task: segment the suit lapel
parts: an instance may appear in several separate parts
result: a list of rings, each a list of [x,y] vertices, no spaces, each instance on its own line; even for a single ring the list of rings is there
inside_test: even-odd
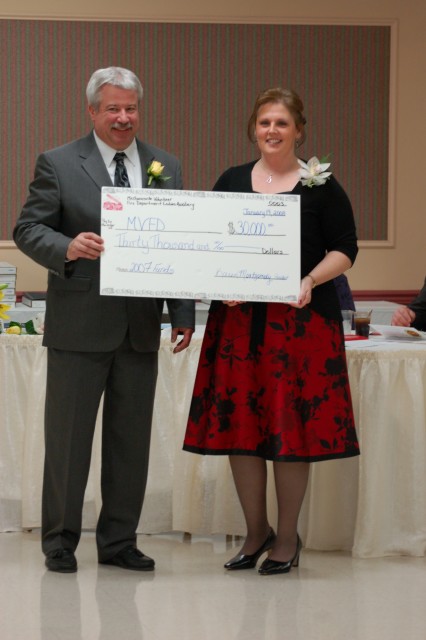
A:
[[[137,146],[139,154],[141,166],[142,178],[142,187],[147,188],[148,177],[147,170],[149,166],[154,158],[151,151],[141,142],[137,139]],[[155,181],[154,184],[149,187],[151,188],[155,188]]]
[[[111,179],[103,161],[93,136],[93,131],[89,135],[82,139],[80,154],[82,161],[82,167],[100,189],[104,186],[113,186]],[[147,169],[154,158],[152,151],[137,139],[136,141],[140,160],[142,177],[142,187],[147,188],[148,177],[147,173]],[[150,187],[151,189],[156,187],[155,181]]]
[[[87,137],[83,139],[80,152],[80,156],[82,160],[82,167],[95,183],[100,190],[104,186],[113,186],[112,182],[101,155],[95,141],[92,132]]]

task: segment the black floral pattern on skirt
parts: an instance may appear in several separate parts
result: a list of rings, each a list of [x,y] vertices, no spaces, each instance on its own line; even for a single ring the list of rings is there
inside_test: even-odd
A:
[[[184,445],[185,450],[203,454],[229,454],[252,455],[275,461],[315,461],[359,455],[359,449],[354,422],[348,377],[343,335],[339,322],[326,319],[308,308],[297,309],[285,304],[266,304],[262,310],[264,327],[256,327],[256,305],[249,303],[231,307],[215,301],[212,305],[207,324],[196,378]]]

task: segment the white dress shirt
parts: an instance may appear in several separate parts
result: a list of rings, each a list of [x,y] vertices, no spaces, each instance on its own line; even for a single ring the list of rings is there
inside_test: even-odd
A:
[[[131,188],[142,188],[142,176],[140,160],[135,139],[134,139],[128,148],[123,150],[126,155],[124,162],[128,175]],[[98,137],[94,130],[94,137],[113,184],[114,184],[114,178],[116,163],[114,160],[116,150],[110,147]]]

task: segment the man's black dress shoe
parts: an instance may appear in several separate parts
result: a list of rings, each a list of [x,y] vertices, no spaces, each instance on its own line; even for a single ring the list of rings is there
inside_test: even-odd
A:
[[[46,554],[45,564],[47,568],[51,571],[59,572],[64,573],[72,573],[77,571],[77,562],[74,553],[69,549],[63,549],[61,548],[50,552]]]
[[[227,570],[237,570],[250,569],[255,567],[257,562],[259,558],[263,553],[271,548],[276,537],[276,535],[272,528],[271,528],[267,537],[265,541],[257,551],[253,554],[241,554],[237,555],[228,561],[224,566]]]
[[[298,567],[299,563],[299,558],[302,545],[299,535],[298,534],[297,539],[296,550],[294,556],[290,560],[283,562],[270,559],[266,558],[261,565],[258,571],[259,575],[272,575],[286,573],[290,571],[292,567]]]
[[[129,545],[123,549],[110,559],[106,560],[99,560],[100,564],[104,564],[116,566],[126,569],[138,571],[150,571],[154,569],[155,563],[153,559],[143,554],[140,550],[133,546]]]

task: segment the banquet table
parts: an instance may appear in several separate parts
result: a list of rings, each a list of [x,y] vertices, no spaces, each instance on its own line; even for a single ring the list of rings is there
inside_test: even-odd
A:
[[[307,548],[319,550],[350,550],[355,557],[377,557],[387,555],[425,555],[426,545],[426,340],[417,344],[371,339],[346,343],[352,397],[361,451],[359,458],[321,462],[311,466],[310,480],[300,519],[300,534]],[[227,457],[194,455],[181,450],[204,327],[197,327],[190,348],[179,354],[172,354],[169,329],[163,330],[159,358],[159,371],[154,414],[150,469],[145,501],[138,530],[142,533],[182,531],[194,534],[224,534],[245,535],[244,521],[233,483]],[[39,528],[43,456],[43,422],[46,364],[46,353],[41,336],[18,336],[1,334],[0,339],[0,532]],[[86,492],[83,515],[83,528],[93,529],[100,509],[99,477],[100,461],[100,428],[98,415],[90,474]],[[273,481],[269,473],[268,505],[272,524],[276,516]]]

